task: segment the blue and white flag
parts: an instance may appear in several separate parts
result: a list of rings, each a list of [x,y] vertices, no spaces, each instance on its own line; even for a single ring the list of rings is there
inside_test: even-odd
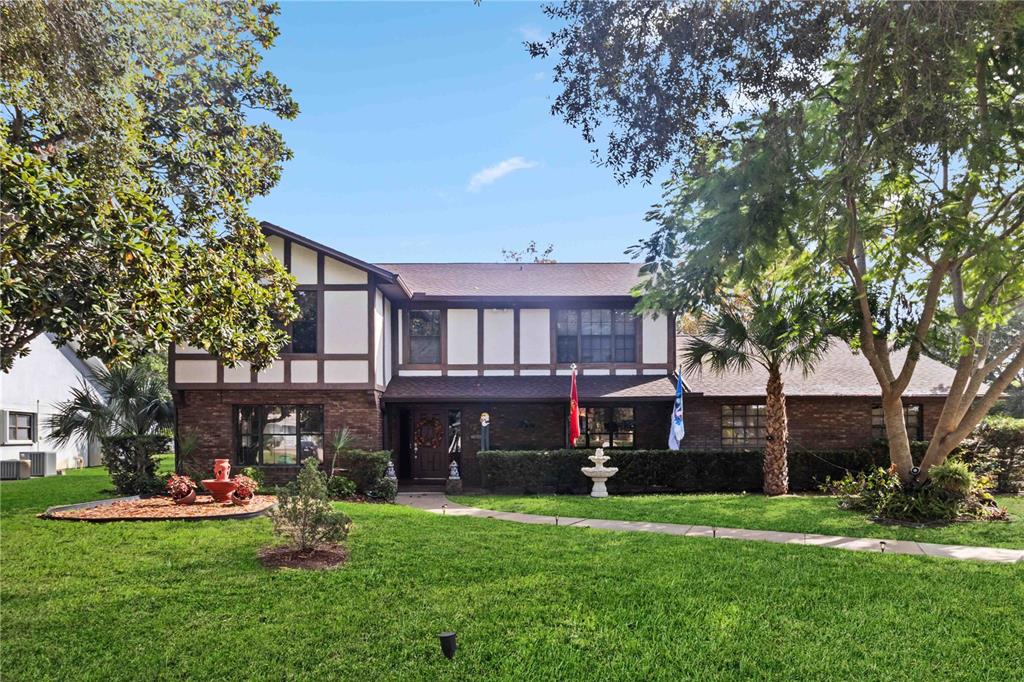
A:
[[[685,429],[683,415],[683,383],[680,371],[678,378],[676,393],[671,422],[668,445],[670,450],[679,450],[681,442],[685,435]]]

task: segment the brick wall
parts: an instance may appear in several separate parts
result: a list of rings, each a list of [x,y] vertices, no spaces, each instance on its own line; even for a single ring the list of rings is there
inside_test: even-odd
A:
[[[379,391],[352,391],[196,390],[177,391],[175,398],[179,432],[196,434],[201,459],[208,461],[211,473],[214,458],[229,457],[233,464],[236,460],[234,406],[257,404],[322,405],[324,409],[325,452],[329,452],[331,435],[345,426],[349,427],[353,440],[353,447],[374,450],[383,448],[383,425]],[[268,484],[291,480],[297,473],[298,467],[271,466],[263,469]]]

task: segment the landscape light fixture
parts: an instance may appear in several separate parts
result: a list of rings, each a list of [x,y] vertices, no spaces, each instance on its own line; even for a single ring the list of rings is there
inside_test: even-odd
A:
[[[446,658],[450,660],[453,658],[457,647],[456,640],[456,632],[443,632],[438,635],[442,652]]]
[[[880,549],[881,553],[884,553],[886,548],[886,542],[884,541],[880,541]]]

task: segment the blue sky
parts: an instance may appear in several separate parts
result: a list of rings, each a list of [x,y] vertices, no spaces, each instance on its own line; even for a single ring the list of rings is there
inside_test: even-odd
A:
[[[553,25],[537,4],[484,1],[480,7],[467,0],[448,3],[281,3],[281,36],[263,63],[291,87],[302,111],[296,121],[275,123],[294,152],[276,189],[253,203],[252,214],[371,262],[448,261],[499,261],[502,248],[522,248],[531,239],[555,245],[555,258],[565,261],[625,261],[623,250],[651,231],[642,216],[660,194],[658,184],[619,186],[608,169],[593,165],[590,148],[577,132],[549,113],[557,89],[551,80],[552,63],[531,59],[522,45],[524,38],[540,36]]]

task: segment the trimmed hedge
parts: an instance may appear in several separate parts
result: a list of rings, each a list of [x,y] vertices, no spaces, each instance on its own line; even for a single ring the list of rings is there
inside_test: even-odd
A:
[[[108,436],[101,439],[102,462],[107,468],[113,483],[118,493],[124,495],[147,494],[161,491],[166,481],[155,473],[158,465],[156,457],[166,452],[171,438],[163,434],[149,434],[129,436]]]
[[[338,460],[338,465],[345,470],[342,475],[354,482],[359,493],[368,494],[377,489],[386,472],[387,464],[391,458],[391,453],[387,451],[344,450],[339,453]]]
[[[756,451],[735,451],[607,450],[610,460],[606,465],[620,469],[606,484],[611,493],[679,492],[739,492],[760,490],[762,483],[762,454]],[[484,488],[491,491],[529,494],[550,493],[584,494],[590,491],[590,481],[579,469],[593,464],[587,459],[593,450],[574,449],[546,451],[484,451],[477,454]],[[866,448],[858,450],[813,452],[803,451],[789,453],[790,488],[794,491],[816,490],[828,477],[839,478],[847,471],[860,471],[889,464],[885,450]]]

